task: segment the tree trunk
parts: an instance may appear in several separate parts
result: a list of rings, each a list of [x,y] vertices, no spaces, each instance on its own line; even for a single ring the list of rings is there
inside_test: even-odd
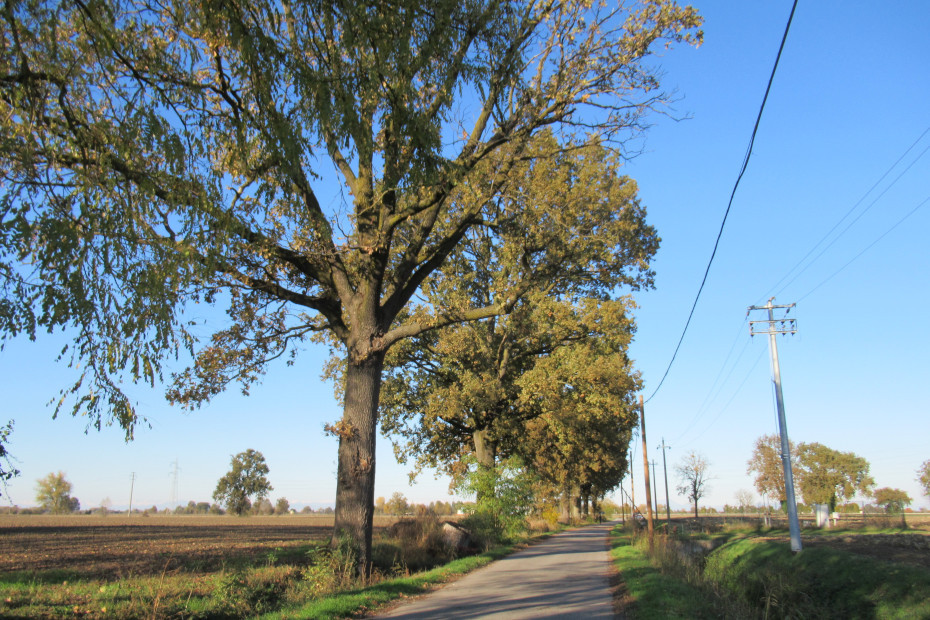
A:
[[[571,514],[571,495],[569,487],[565,487],[562,492],[560,500],[560,521],[565,524],[570,524],[572,519]]]
[[[490,438],[490,432],[486,429],[474,431],[472,435],[475,449],[475,456],[480,467],[493,468],[496,464],[496,442]]]
[[[694,516],[696,519],[699,518],[698,509],[698,503],[696,499],[694,502]]]
[[[339,437],[338,464],[334,531],[331,545],[336,546],[342,538],[348,538],[357,556],[356,572],[359,577],[367,578],[371,570],[371,552],[374,503],[375,459],[375,443],[378,407],[384,357],[383,353],[378,353],[358,364],[348,363],[346,370],[345,403],[342,421],[335,429]]]

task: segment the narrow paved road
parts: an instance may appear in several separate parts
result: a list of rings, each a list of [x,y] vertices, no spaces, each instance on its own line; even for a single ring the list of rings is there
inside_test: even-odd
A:
[[[609,581],[610,570],[607,535],[613,524],[605,523],[562,533],[475,571],[439,590],[374,617],[383,618],[429,619],[440,618],[614,618]]]

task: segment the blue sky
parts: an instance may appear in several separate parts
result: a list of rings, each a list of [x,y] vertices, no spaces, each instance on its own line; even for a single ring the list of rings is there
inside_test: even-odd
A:
[[[914,481],[916,468],[930,456],[930,364],[926,354],[930,325],[919,316],[927,306],[930,216],[930,187],[930,138],[930,91],[929,3],[822,2],[800,3],[757,135],[752,159],[738,191],[707,284],[677,358],[664,384],[646,405],[649,455],[661,465],[660,441],[666,438],[670,467],[692,449],[711,461],[710,505],[733,503],[736,490],[753,488],[745,466],[756,437],[776,430],[766,338],[748,336],[746,308],[776,295],[776,303],[797,303],[798,335],[778,338],[789,432],[794,441],[817,442],[867,458],[877,485],[904,488],[919,506],[930,506]],[[329,385],[318,380],[326,350],[308,348],[293,367],[277,364],[247,398],[234,389],[192,414],[167,406],[160,390],[134,390],[150,423],[127,445],[117,427],[84,433],[86,421],[65,416],[53,421],[48,403],[66,383],[70,370],[52,361],[66,339],[56,336],[8,342],[0,357],[4,393],[0,421],[17,420],[10,448],[23,475],[11,482],[2,502],[33,505],[35,480],[52,471],[65,470],[82,505],[92,508],[108,497],[116,507],[128,504],[131,472],[136,472],[134,506],[168,505],[173,461],[179,465],[178,500],[208,501],[232,454],[252,448],[267,456],[274,498],[285,496],[293,503],[332,504],[335,496],[336,443],[321,428],[341,415]],[[696,293],[744,154],[791,6],[782,2],[696,2],[705,19],[703,47],[672,49],[658,58],[666,86],[680,93],[672,114],[687,121],[657,116],[639,155],[626,166],[664,242],[655,262],[656,290],[637,294],[639,330],[632,351],[650,397],[665,372]],[[376,495],[399,491],[418,502],[447,498],[447,482],[424,473],[412,487],[384,439],[379,444]],[[860,218],[800,274],[777,283],[853,208],[836,232]],[[637,499],[642,499],[641,445],[636,447]],[[873,246],[828,281],[829,277],[874,242]]]

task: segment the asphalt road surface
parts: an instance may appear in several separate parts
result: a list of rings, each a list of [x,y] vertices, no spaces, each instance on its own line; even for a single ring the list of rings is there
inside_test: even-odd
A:
[[[606,523],[564,532],[475,571],[441,589],[406,603],[375,617],[380,618],[429,619],[442,618],[580,618],[593,619],[614,617],[609,580],[610,570],[607,535],[613,523]]]

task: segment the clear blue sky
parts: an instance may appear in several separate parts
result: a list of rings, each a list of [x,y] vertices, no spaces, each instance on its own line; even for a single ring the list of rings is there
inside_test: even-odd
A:
[[[930,363],[926,354],[930,325],[920,317],[928,304],[930,204],[917,208],[930,194],[930,134],[925,135],[873,192],[867,193],[930,125],[930,40],[926,35],[930,4],[919,1],[886,4],[836,1],[800,3],[756,139],[753,155],[737,195],[700,303],[671,373],[646,408],[650,457],[662,462],[657,446],[665,437],[670,467],[691,449],[705,455],[713,466],[709,505],[733,503],[736,489],[753,490],[745,465],[756,437],[776,430],[766,338],[749,337],[745,309],[776,295],[776,303],[798,302],[799,334],[778,339],[789,429],[794,441],[818,442],[866,457],[877,485],[903,488],[922,506],[930,506],[914,481],[916,468],[930,456]],[[52,422],[48,403],[72,374],[53,359],[65,340],[57,336],[9,342],[0,356],[4,393],[0,421],[17,420],[10,448],[23,475],[11,482],[2,502],[34,505],[34,481],[52,471],[64,470],[85,508],[109,498],[116,507],[129,503],[130,472],[136,472],[134,506],[168,505],[173,461],[179,465],[178,500],[208,501],[232,454],[251,448],[264,452],[271,470],[272,498],[285,496],[293,503],[334,503],[336,444],[321,428],[341,415],[330,386],[318,379],[326,351],[308,348],[293,367],[275,366],[248,398],[234,389],[200,410],[189,414],[167,406],[160,390],[134,391],[153,428],[140,428],[133,443],[125,444],[117,427],[84,433],[85,421],[64,416]],[[657,115],[639,156],[627,165],[663,241],[655,262],[657,290],[639,294],[638,333],[632,350],[650,397],[666,369],[696,293],[745,151],[792,3],[696,2],[705,19],[705,43],[700,49],[678,48],[659,57],[666,86],[680,93],[672,115],[691,117],[679,123]],[[447,498],[447,483],[423,474],[412,487],[382,438],[378,455],[377,496],[399,491],[418,503]],[[864,214],[798,277],[779,282],[857,202],[855,212],[836,231]],[[637,500],[642,498],[641,445],[636,447]],[[820,284],[875,241],[875,245],[825,283]],[[916,207],[917,211],[884,237],[878,238]]]

